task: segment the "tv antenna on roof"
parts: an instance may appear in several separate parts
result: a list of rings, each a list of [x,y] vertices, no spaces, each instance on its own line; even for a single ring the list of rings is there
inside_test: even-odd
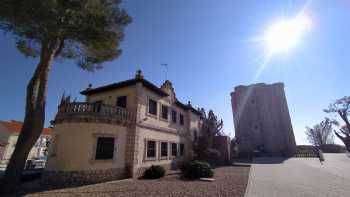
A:
[[[166,63],[161,63],[160,65],[165,67],[165,80],[167,80],[168,68],[168,64]]]

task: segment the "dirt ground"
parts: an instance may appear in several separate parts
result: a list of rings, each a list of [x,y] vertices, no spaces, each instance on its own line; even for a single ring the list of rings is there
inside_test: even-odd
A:
[[[185,196],[190,197],[213,197],[217,196],[224,197],[228,196],[233,197],[243,197],[246,189],[249,175],[249,167],[231,166],[227,166],[214,169],[215,175],[214,174],[215,181],[211,182],[205,182],[197,180],[183,180],[179,174],[166,176],[160,179],[152,180],[133,180],[131,179],[119,181],[113,181],[109,182],[77,187],[58,189],[49,189],[41,188],[32,183],[26,184],[24,188],[12,196],[28,196],[32,197],[36,196],[51,197],[55,196],[62,197],[81,196],[88,197],[97,196],[110,197],[108,196],[119,197],[136,197],[140,196],[145,197],[162,197],[166,196],[173,197],[181,197]]]

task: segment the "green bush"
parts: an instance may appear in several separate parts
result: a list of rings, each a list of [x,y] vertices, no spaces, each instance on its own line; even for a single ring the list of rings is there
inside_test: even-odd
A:
[[[147,169],[144,173],[144,178],[151,179],[157,179],[163,177],[165,175],[165,171],[164,167],[157,165],[153,165]]]
[[[213,167],[217,166],[218,165],[222,164],[221,160],[221,155],[220,151],[216,150],[218,149],[209,148],[204,151],[205,155],[205,158],[202,159],[207,162]]]
[[[191,161],[187,162],[182,165],[181,170],[183,174],[184,177],[190,179],[206,178],[213,177],[214,173],[211,168],[210,164],[207,164],[209,163],[203,161],[199,161],[195,160],[196,161]]]

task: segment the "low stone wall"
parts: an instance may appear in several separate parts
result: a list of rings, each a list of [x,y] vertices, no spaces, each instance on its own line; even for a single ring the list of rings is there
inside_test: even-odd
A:
[[[126,169],[124,168],[117,168],[115,169],[100,170],[86,171],[44,171],[43,175],[42,176],[42,184],[47,185],[52,185],[63,186],[67,185],[71,186],[74,185],[81,185],[90,184],[109,181],[113,180],[117,180],[126,178]]]

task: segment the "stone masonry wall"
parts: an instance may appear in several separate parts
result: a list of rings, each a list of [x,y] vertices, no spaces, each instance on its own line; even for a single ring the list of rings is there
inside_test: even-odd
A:
[[[231,94],[232,108],[234,116],[235,131],[235,135],[237,139],[238,146],[238,150],[241,155],[252,154],[254,150],[259,150],[268,155],[292,155],[296,148],[296,144],[286,99],[284,91],[284,87],[283,83],[270,84],[272,85],[262,84],[255,84],[248,86],[240,86],[236,87],[234,92]]]
[[[113,180],[117,180],[126,178],[126,172],[125,168],[117,168],[113,169],[102,170],[84,171],[44,171],[41,182],[45,185],[65,186],[69,185],[69,186],[90,184],[109,181]]]

